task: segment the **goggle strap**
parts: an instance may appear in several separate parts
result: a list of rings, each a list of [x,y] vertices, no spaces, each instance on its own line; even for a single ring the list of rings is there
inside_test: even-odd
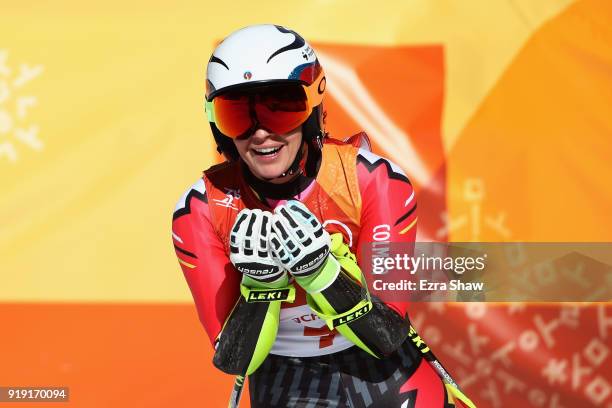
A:
[[[214,105],[212,101],[205,101],[205,110],[207,114],[208,120],[208,121],[212,123],[216,123],[214,111]]]
[[[325,81],[325,75],[322,69],[318,76],[315,80],[310,86],[303,85],[306,93],[310,109],[320,104],[323,98],[323,94],[318,93],[318,89],[322,81]]]

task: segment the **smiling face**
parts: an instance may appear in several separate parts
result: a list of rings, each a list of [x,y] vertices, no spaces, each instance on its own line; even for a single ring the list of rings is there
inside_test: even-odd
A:
[[[299,126],[286,134],[278,135],[261,128],[257,129],[251,136],[244,138],[239,138],[234,140],[237,151],[252,173],[258,178],[269,181],[273,183],[282,183],[287,181],[285,177],[279,178],[291,166],[302,143],[302,133],[301,126]],[[292,178],[290,175],[286,178]]]

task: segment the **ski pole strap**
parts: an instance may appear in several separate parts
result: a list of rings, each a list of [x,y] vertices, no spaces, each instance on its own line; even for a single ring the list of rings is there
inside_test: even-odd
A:
[[[314,293],[306,295],[307,304],[326,324],[331,330],[335,329],[347,339],[374,357],[381,358],[378,354],[360,338],[359,334],[352,329],[351,325],[369,313],[374,308],[369,295],[357,302],[357,304],[345,312],[338,313],[332,304],[334,296],[343,296],[339,293],[333,294],[334,288],[330,288],[322,293]],[[347,275],[341,272],[339,279],[351,282],[356,285]],[[332,297],[328,299],[326,295]]]
[[[308,291],[307,300],[309,305],[326,324],[331,331],[336,327],[352,322],[362,317],[372,310],[372,303],[366,280],[347,244],[343,243],[343,234],[335,233],[330,235],[330,255],[318,274],[313,278],[303,278],[297,277],[296,281]],[[345,272],[354,280],[360,282],[363,298],[347,311],[339,313],[329,304],[323,293],[338,277],[341,270]]]
[[[343,270],[347,272],[354,280],[364,282],[361,278],[362,274],[361,270],[357,263],[355,255],[350,250],[349,246],[343,241],[343,237],[341,233],[335,233],[330,235],[330,251],[339,262]]]
[[[292,284],[285,287],[279,288],[263,289],[265,288],[250,288],[241,283],[240,287],[240,291],[247,303],[279,301],[293,303],[295,299],[295,288]]]
[[[373,309],[372,303],[369,297],[360,302],[351,309],[345,312],[338,314],[327,314],[317,309],[315,305],[309,304],[311,308],[314,306],[318,316],[323,320],[324,320],[329,329],[332,330],[337,327],[354,321],[364,316]],[[311,295],[308,299],[312,299]]]

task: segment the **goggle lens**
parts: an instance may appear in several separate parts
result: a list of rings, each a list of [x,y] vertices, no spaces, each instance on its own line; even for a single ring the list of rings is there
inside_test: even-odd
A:
[[[236,138],[243,135],[248,131],[260,126],[277,134],[284,134],[294,129],[303,123],[309,117],[310,109],[304,87],[297,84],[262,87],[244,91],[230,91],[214,98],[213,102],[215,123],[217,127],[223,134],[232,138]]]
[[[216,97],[213,102],[215,117],[215,123],[218,129],[224,134],[233,138],[240,136],[250,129],[252,126],[250,115],[249,96],[243,95],[234,95],[229,94]]]

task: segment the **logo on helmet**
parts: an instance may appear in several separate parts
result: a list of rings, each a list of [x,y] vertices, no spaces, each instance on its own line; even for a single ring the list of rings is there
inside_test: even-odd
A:
[[[302,57],[306,60],[307,60],[314,57],[314,50],[309,46],[308,45],[306,49],[302,51]]]
[[[246,80],[250,80],[252,77],[252,73],[249,71],[245,71],[243,75],[244,79]]]

